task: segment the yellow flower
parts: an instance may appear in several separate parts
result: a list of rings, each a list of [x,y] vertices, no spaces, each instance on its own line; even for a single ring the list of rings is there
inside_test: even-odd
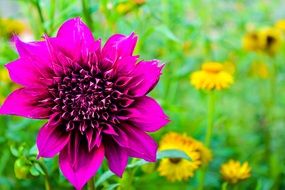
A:
[[[121,3],[117,5],[116,9],[118,13],[123,14],[127,14],[130,10],[131,12],[131,10],[133,7],[133,5],[127,2],[123,2],[125,3]]]
[[[26,28],[26,25],[22,21],[14,19],[8,18],[0,18],[0,28],[1,28],[0,32],[0,36],[5,37],[10,37],[14,34],[20,34],[24,32]]]
[[[117,5],[116,9],[118,13],[122,14],[126,14],[130,12],[130,11],[135,9],[144,4],[145,2],[145,0],[127,0],[129,1],[122,2]]]
[[[227,61],[228,62],[224,62],[223,67],[225,71],[231,74],[234,74],[236,70],[236,66],[233,62]]]
[[[5,69],[4,67],[0,69],[0,83],[10,83],[10,79],[9,74],[7,70],[8,69]]]
[[[271,55],[276,53],[278,50],[280,46],[281,42],[281,35],[280,31],[274,28],[263,28],[259,33],[259,42],[261,50],[266,53],[271,54]]]
[[[243,45],[244,49],[248,50],[249,51],[260,51],[271,55],[275,54],[278,50],[280,46],[281,42],[281,35],[280,31],[276,28],[270,27],[272,28],[264,28],[260,30],[256,31],[251,31],[246,34],[245,35],[242,40]]]
[[[244,49],[250,51],[258,51],[260,49],[259,38],[259,33],[256,31],[251,31],[247,33],[246,33],[243,38],[242,40],[242,44]]]
[[[267,79],[269,76],[269,69],[267,65],[268,64],[266,64],[262,62],[256,61],[252,63],[250,70],[250,74],[253,76],[258,77],[263,79]]]
[[[1,106],[3,102],[4,102],[6,94],[5,96],[3,90],[4,88],[2,87],[10,83],[10,80],[8,72],[3,66],[0,70],[0,102]]]
[[[226,163],[225,163],[221,166],[220,173],[221,173],[224,180],[230,183],[236,183],[242,180],[244,180],[250,177],[251,169],[248,163],[249,162],[246,162],[242,164],[240,162],[232,160],[231,160]]]
[[[227,88],[232,84],[233,84],[233,78],[231,74],[226,71],[225,70],[223,65],[217,62],[207,62],[202,65],[202,69],[198,71],[195,71],[190,77],[190,81],[193,86],[198,89],[211,90],[219,90]]]
[[[12,90],[14,90],[20,87],[18,84],[14,83],[13,84],[9,76],[8,70],[6,69],[2,66],[0,69],[0,94],[3,95],[3,88],[4,90],[3,86],[8,87]],[[2,101],[3,103],[3,99],[7,96],[4,92],[5,96],[2,97],[2,100],[0,96],[0,103]]]
[[[282,20],[278,20],[275,24],[275,28],[279,29],[281,32],[285,32],[285,19],[280,19]]]
[[[184,134],[184,135],[179,134],[174,132],[170,132],[165,135],[160,142],[159,150],[163,150],[176,149],[180,150],[186,153],[191,159],[191,161],[185,159],[175,158],[169,158],[161,160],[159,165],[158,170],[161,176],[165,176],[169,181],[176,181],[187,180],[188,178],[193,176],[195,171],[199,168],[203,161],[208,162],[211,158],[211,152],[200,143]]]
[[[199,153],[200,151],[201,160],[203,164],[208,164],[210,160],[211,162],[212,158],[212,153],[205,145],[200,142],[194,139],[192,139],[193,141],[197,146]]]

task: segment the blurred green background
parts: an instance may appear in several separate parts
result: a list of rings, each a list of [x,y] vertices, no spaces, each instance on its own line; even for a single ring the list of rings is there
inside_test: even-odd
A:
[[[151,95],[157,99],[171,119],[171,123],[152,136],[158,141],[165,132],[174,131],[187,134],[203,142],[207,123],[207,93],[197,90],[190,85],[189,78],[191,72],[198,70],[204,61],[216,61],[230,64],[234,71],[235,84],[227,90],[218,92],[213,136],[211,148],[213,152],[213,159],[210,163],[205,182],[206,189],[221,189],[223,182],[219,171],[221,164],[232,158],[242,161],[248,161],[252,169],[252,177],[240,184],[239,189],[271,190],[285,190],[285,68],[285,48],[283,42],[275,56],[269,56],[265,54],[246,51],[242,46],[242,38],[251,28],[273,27],[278,20],[285,18],[285,2],[281,0],[189,0],[185,1],[167,0],[103,0],[99,1],[91,0],[0,0],[0,14],[2,21],[0,25],[0,96],[1,102],[14,89],[18,87],[9,80],[3,65],[17,58],[17,54],[10,40],[11,32],[17,32],[24,41],[39,40],[44,32],[53,37],[61,24],[69,18],[79,16],[88,24],[96,38],[102,38],[104,43],[113,33],[122,33],[127,35],[134,31],[140,38],[135,52],[143,59],[158,59],[166,64],[160,82]],[[35,140],[38,130],[44,122],[8,116],[0,116],[0,190],[28,190],[32,189],[39,190],[44,189],[44,169],[48,171],[52,187],[56,190],[72,189],[71,185],[66,181],[58,169],[57,158],[34,161],[37,151],[35,145]],[[196,189],[198,184],[197,175],[184,182],[169,182],[152,168],[150,173],[146,173],[139,167],[132,182],[132,189],[154,189],[171,190]],[[272,82],[271,77],[259,77],[257,62],[261,62],[267,66],[270,74],[272,65],[276,65],[275,94],[271,94]],[[127,177],[120,179],[113,176],[97,187],[99,189],[118,189]],[[106,162],[95,177],[99,178],[107,169]],[[11,18],[15,21],[3,22],[4,18]]]

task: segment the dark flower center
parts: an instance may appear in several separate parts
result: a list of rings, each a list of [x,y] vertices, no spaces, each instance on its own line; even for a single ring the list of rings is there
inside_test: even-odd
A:
[[[81,68],[81,69],[73,71],[61,77],[55,78],[56,83],[49,87],[48,91],[52,96],[52,112],[61,114],[61,118],[66,124],[66,130],[70,131],[75,128],[79,128],[80,132],[84,133],[88,127],[97,128],[106,125],[115,125],[119,123],[119,121],[116,114],[121,106],[125,95],[119,91],[120,89],[116,86],[111,77],[104,76],[104,73],[99,73],[94,70],[89,70]]]
[[[174,164],[178,164],[182,159],[180,158],[169,158],[170,162]]]
[[[258,37],[256,33],[252,33],[250,36],[251,39],[255,41],[258,40]]]
[[[267,48],[270,48],[276,41],[275,37],[268,35],[270,36],[267,36],[266,40],[266,44]]]

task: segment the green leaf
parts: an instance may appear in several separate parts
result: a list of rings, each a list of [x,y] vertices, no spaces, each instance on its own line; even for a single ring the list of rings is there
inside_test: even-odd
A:
[[[45,175],[45,173],[39,163],[35,163],[34,166],[38,171],[40,174]]]
[[[33,165],[30,169],[30,171],[31,175],[35,176],[39,176],[40,174],[39,170],[34,166]]]
[[[13,156],[18,157],[19,155],[18,149],[13,145],[11,145],[10,148],[10,150]]]
[[[156,29],[159,33],[160,32],[167,37],[167,38],[176,42],[180,42],[180,41],[174,33],[166,26],[160,26]]]
[[[29,154],[32,155],[37,155],[38,154],[38,150],[36,144],[29,150]]]
[[[107,190],[112,190],[119,186],[118,182],[117,184],[113,184],[108,186],[106,189]]]
[[[159,160],[165,158],[181,158],[186,159],[190,161],[191,161],[191,158],[184,152],[180,150],[172,149],[168,150],[164,150],[157,153],[157,159]]]
[[[100,185],[109,178],[113,176],[114,174],[109,170],[105,172],[99,177],[100,178],[96,181],[95,186],[98,187]]]

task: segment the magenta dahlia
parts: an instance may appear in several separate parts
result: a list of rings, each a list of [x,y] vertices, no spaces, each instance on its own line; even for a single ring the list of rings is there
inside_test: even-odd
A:
[[[0,110],[0,114],[8,114],[22,116],[34,119],[48,119],[47,123],[39,131],[36,142],[39,152],[39,157],[52,157],[59,153],[59,165],[63,174],[77,189],[81,189],[86,183],[97,171],[105,156],[108,162],[109,167],[116,175],[121,176],[128,162],[128,157],[136,157],[152,162],[156,160],[157,144],[146,132],[154,132],[167,124],[169,120],[157,102],[146,95],[154,88],[160,77],[162,66],[157,60],[145,61],[138,61],[138,56],[134,56],[133,52],[138,38],[134,33],[128,36],[117,34],[110,37],[101,49],[101,40],[95,40],[87,26],[78,18],[67,20],[60,28],[56,37],[49,37],[45,35],[43,41],[28,43],[24,43],[15,36],[15,44],[20,57],[6,66],[13,81],[23,86],[9,95]]]

